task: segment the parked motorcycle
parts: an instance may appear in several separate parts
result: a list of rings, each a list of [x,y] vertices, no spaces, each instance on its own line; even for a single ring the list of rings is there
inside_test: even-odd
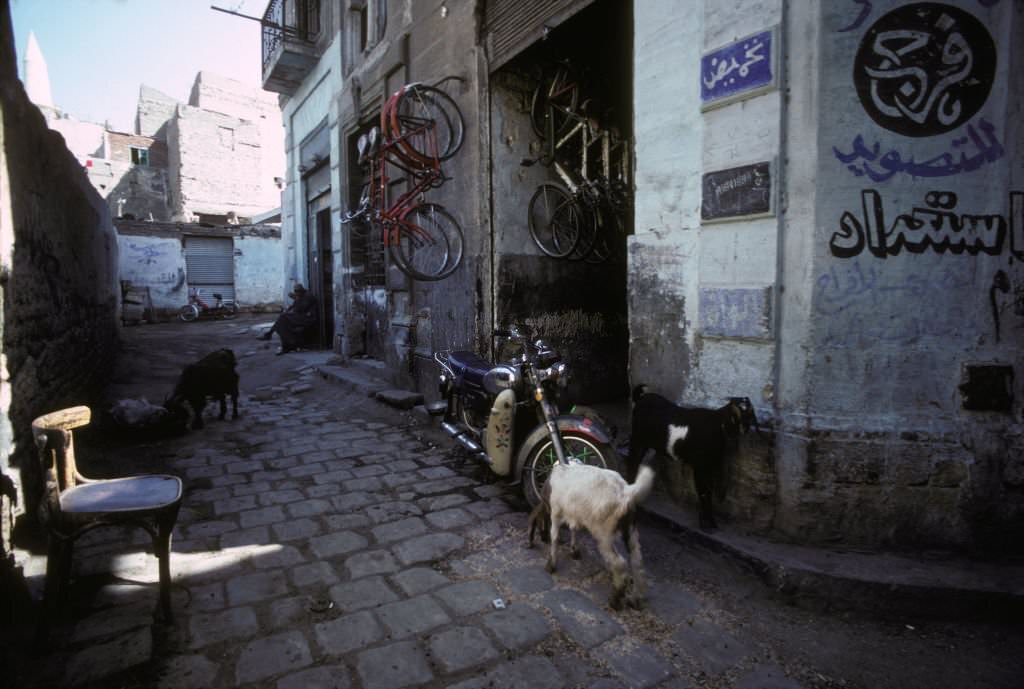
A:
[[[224,301],[222,295],[218,293],[213,293],[214,303],[211,305],[204,301],[199,294],[197,289],[193,288],[189,292],[189,303],[181,307],[178,314],[180,321],[190,322],[200,319],[214,318],[219,319],[233,319],[237,314],[237,305],[233,302]]]
[[[507,362],[494,364],[469,351],[447,351],[434,353],[434,357],[441,369],[439,383],[442,400],[432,411],[444,415],[441,427],[495,473],[521,485],[524,496],[531,507],[539,503],[542,487],[554,463],[584,463],[606,468],[614,465],[615,452],[611,446],[612,435],[596,414],[578,409],[565,413],[560,412],[558,396],[567,385],[568,367],[542,339],[532,343],[518,328],[508,330],[495,333],[495,337],[507,337],[515,353]]]

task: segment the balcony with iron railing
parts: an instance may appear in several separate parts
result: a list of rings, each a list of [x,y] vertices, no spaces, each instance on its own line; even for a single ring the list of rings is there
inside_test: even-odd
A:
[[[262,29],[263,89],[291,96],[315,65],[319,57],[316,44],[320,31],[320,0],[270,0],[263,16]]]

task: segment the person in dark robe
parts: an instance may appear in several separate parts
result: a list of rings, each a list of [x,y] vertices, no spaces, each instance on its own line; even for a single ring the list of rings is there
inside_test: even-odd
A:
[[[293,299],[292,304],[277,318],[274,324],[260,339],[270,340],[275,331],[281,340],[281,348],[277,351],[278,355],[292,351],[306,344],[313,328],[318,320],[318,303],[316,297],[307,291],[302,284],[296,284],[293,290],[288,296]]]

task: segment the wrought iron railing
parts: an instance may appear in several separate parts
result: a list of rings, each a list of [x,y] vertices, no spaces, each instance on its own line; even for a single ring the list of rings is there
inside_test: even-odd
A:
[[[320,0],[270,0],[263,16],[262,29],[262,50],[263,70],[266,72],[277,49],[285,39],[312,43],[320,29]]]

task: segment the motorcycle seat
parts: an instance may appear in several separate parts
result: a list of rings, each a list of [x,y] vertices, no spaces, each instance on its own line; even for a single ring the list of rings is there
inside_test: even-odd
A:
[[[467,351],[454,351],[449,354],[448,362],[455,374],[477,385],[482,385],[482,381],[484,376],[494,365],[482,358],[473,352]]]

